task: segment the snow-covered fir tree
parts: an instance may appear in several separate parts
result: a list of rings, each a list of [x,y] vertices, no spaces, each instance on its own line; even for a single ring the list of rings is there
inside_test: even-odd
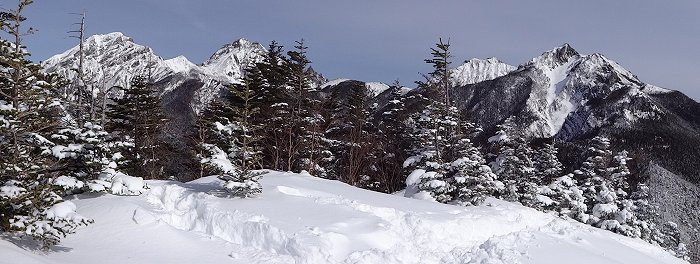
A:
[[[371,153],[369,143],[370,137],[368,129],[371,124],[369,118],[369,112],[367,108],[368,89],[364,84],[356,83],[352,88],[351,94],[347,106],[347,110],[345,114],[342,118],[343,128],[343,133],[346,137],[343,141],[343,149],[340,154],[341,158],[340,162],[341,166],[340,174],[341,180],[355,186],[360,186],[363,181],[366,186],[371,185],[370,178],[363,179],[367,174],[368,158]]]
[[[107,114],[109,118],[106,129],[110,134],[110,141],[111,147],[118,159],[118,169],[130,175],[151,179],[159,179],[164,178],[163,169],[165,165],[162,154],[166,147],[160,135],[163,126],[166,119],[160,105],[160,99],[154,86],[146,76],[135,76],[128,87],[123,88],[124,95],[110,104]]]
[[[341,169],[340,162],[342,152],[344,148],[343,139],[341,136],[344,132],[342,123],[343,109],[339,101],[337,90],[324,98],[322,104],[321,114],[323,122],[321,126],[323,131],[321,142],[320,156],[318,158],[318,164],[320,168],[316,173],[319,177],[337,180]]]
[[[73,124],[59,130],[58,133],[52,135],[51,139],[57,144],[51,148],[53,155],[62,160],[70,167],[70,174],[62,176],[63,180],[54,182],[68,191],[78,191],[84,187],[88,187],[85,183],[96,180],[100,174],[109,168],[116,168],[115,164],[110,155],[111,151],[109,145],[106,141],[108,134],[101,126],[90,122],[85,122],[82,127],[76,127],[78,124]],[[67,179],[69,184],[73,180],[81,182],[79,185],[68,184],[61,184],[61,182],[66,182]]]
[[[295,42],[294,49],[287,52],[288,78],[287,86],[290,88],[286,102],[289,107],[290,118],[286,120],[287,124],[286,139],[283,150],[286,161],[286,171],[298,171],[302,169],[305,159],[309,159],[312,152],[303,153],[304,145],[304,140],[309,140],[317,136],[309,130],[309,124],[317,121],[314,115],[311,111],[309,96],[312,90],[307,70],[308,66],[311,62],[307,56],[307,52],[308,46],[306,46],[303,39]]]
[[[293,142],[289,137],[293,137],[293,128],[291,123],[292,115],[290,100],[292,90],[289,85],[290,71],[288,58],[284,56],[283,47],[273,40],[269,46],[265,55],[262,60],[254,65],[262,76],[261,87],[257,87],[258,94],[261,99],[260,112],[255,122],[264,125],[264,135],[262,140],[263,152],[263,163],[269,168],[277,170],[288,170],[289,156],[287,158],[288,150]]]
[[[549,198],[550,202],[544,203],[543,209],[558,212],[559,215],[566,218],[570,218],[582,222],[587,222],[590,217],[583,193],[579,188],[578,183],[573,174],[567,174],[556,179],[546,187],[542,193],[545,197]]]
[[[433,67],[433,72],[425,77],[425,81],[416,82],[423,95],[420,99],[424,102],[425,108],[411,116],[410,122],[412,129],[409,136],[413,139],[409,153],[410,157],[403,164],[407,171],[411,174],[417,170],[422,170],[426,172],[421,174],[416,186],[423,192],[428,194],[439,202],[445,203],[454,200],[453,193],[454,188],[449,178],[446,163],[449,159],[446,149],[452,143],[458,142],[454,139],[454,133],[458,124],[450,106],[452,102],[449,97],[451,86],[449,79],[449,66],[450,62],[449,43],[444,43],[441,38],[435,48],[431,48],[432,58],[424,60]]]
[[[534,207],[537,203],[538,185],[541,181],[536,173],[532,159],[533,151],[529,146],[525,139],[513,133],[507,131],[511,128],[506,125],[502,125],[493,137],[489,138],[489,142],[496,146],[493,148],[497,151],[495,160],[490,164],[492,169],[505,186],[499,197],[509,201],[519,201],[525,205]]]
[[[21,0],[15,10],[3,10],[0,14],[0,28],[4,34],[0,38],[0,154],[0,221],[0,232],[15,232],[29,236],[40,242],[44,249],[56,244],[66,235],[74,232],[77,227],[88,224],[93,221],[76,213],[74,203],[62,200],[63,190],[52,184],[56,178],[70,172],[70,168],[53,155],[52,148],[57,145],[49,139],[51,135],[58,132],[58,116],[62,103],[56,96],[57,88],[51,80],[41,73],[41,67],[28,59],[29,54],[22,42],[22,37],[27,33],[21,25],[26,20],[21,14],[33,1]],[[7,40],[6,36],[13,38],[12,42]]]
[[[614,189],[610,185],[611,174],[613,170],[612,165],[612,152],[610,148],[609,138],[598,136],[591,140],[591,145],[588,150],[588,156],[582,165],[580,169],[574,172],[575,177],[579,180],[587,205],[590,210],[591,217],[587,223],[608,229],[615,230],[615,223],[607,221],[615,216],[619,210],[618,205],[618,196]]]
[[[486,165],[486,162],[481,152],[471,142],[469,138],[464,138],[458,142],[456,149],[460,149],[457,153],[459,157],[449,164],[450,168],[450,175],[453,180],[454,192],[455,190],[454,199],[457,204],[468,205],[481,205],[487,196],[492,196],[497,193],[503,188],[503,184],[497,180],[496,174],[492,172],[490,167]]]
[[[409,141],[405,132],[409,129],[406,124],[407,114],[407,110],[405,106],[405,98],[401,90],[402,87],[397,80],[389,89],[391,95],[384,109],[380,114],[378,128],[378,132],[379,139],[375,141],[381,145],[376,147],[377,150],[382,151],[378,158],[377,167],[381,179],[382,191],[392,193],[405,187],[403,182],[405,182],[402,164],[406,160],[408,151],[407,144]]]
[[[427,77],[425,82],[416,82],[426,96],[418,98],[423,101],[426,108],[410,117],[412,132],[410,136],[413,140],[412,149],[408,152],[411,156],[403,163],[412,176],[416,176],[416,187],[422,192],[429,195],[438,202],[446,203],[450,202],[465,205],[477,205],[482,203],[487,196],[492,195],[503,188],[502,183],[496,179],[496,176],[486,164],[485,160],[479,149],[472,145],[471,138],[478,130],[475,125],[466,121],[455,105],[450,95],[453,88],[449,75],[449,66],[450,62],[449,43],[443,43],[441,39],[432,50],[433,57],[425,61],[433,66],[434,71]]]
[[[212,171],[218,173],[220,179],[224,181],[224,188],[234,196],[245,197],[254,196],[262,192],[262,187],[259,182],[262,172],[253,170],[262,168],[262,150],[261,141],[262,135],[261,126],[254,123],[252,117],[259,113],[260,109],[255,102],[256,92],[253,88],[254,79],[249,76],[244,79],[242,84],[228,85],[228,99],[213,105],[219,109],[207,111],[208,114],[217,113],[221,116],[210,117],[217,121],[203,123],[210,125],[208,133],[213,134],[208,142],[200,142],[200,148],[204,149],[201,162]]]
[[[538,184],[546,184],[552,181],[557,177],[561,176],[563,170],[563,166],[558,157],[558,150],[554,143],[545,143],[540,147],[535,150],[534,155],[532,159],[534,167],[535,174],[536,174],[534,179],[539,180]]]

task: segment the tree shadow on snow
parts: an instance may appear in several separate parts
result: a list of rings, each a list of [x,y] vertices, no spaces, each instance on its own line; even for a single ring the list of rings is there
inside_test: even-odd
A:
[[[44,248],[39,242],[33,239],[29,236],[21,234],[8,232],[0,233],[0,239],[7,241],[26,251],[31,251],[35,253],[47,255],[46,254],[57,252],[69,252],[73,250],[72,248],[56,245],[52,246],[48,248]]]

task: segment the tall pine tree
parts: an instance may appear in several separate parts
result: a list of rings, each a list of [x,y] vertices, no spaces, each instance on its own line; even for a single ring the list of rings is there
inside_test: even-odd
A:
[[[107,129],[111,133],[110,141],[114,151],[123,157],[118,163],[118,168],[131,175],[151,179],[164,179],[163,171],[165,162],[162,154],[166,147],[161,138],[161,128],[166,120],[161,108],[159,95],[152,83],[143,76],[136,76],[131,82],[130,86],[122,90],[124,94],[121,98],[115,99],[113,103],[109,105]]]

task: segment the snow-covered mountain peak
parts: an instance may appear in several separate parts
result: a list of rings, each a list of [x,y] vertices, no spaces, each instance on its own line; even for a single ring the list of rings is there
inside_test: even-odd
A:
[[[527,65],[533,65],[538,68],[543,69],[553,69],[560,66],[565,64],[573,59],[578,59],[581,55],[567,43],[566,43],[561,46],[547,51],[543,53],[539,56],[532,59]]]
[[[332,86],[334,86],[346,81],[350,81],[350,79],[343,78],[339,78],[337,79],[331,80],[325,83],[320,86],[321,89]]]
[[[163,60],[162,58],[155,54],[151,48],[136,43],[129,37],[120,32],[92,36],[85,40],[83,51],[83,72],[92,79],[86,81],[97,84],[102,87],[95,88],[109,87],[116,85],[124,86],[132,76],[150,74],[154,80],[159,80],[173,72]],[[46,72],[56,73],[72,81],[78,74],[73,70],[78,68],[80,55],[79,44],[61,54],[56,55],[46,60],[42,63]]]
[[[241,38],[241,39],[225,45],[214,53],[208,60],[203,63],[203,67],[214,75],[221,77],[233,83],[238,81],[242,76],[243,69],[250,64],[260,61],[266,53],[266,49],[260,44],[256,42],[252,42],[246,39]]]
[[[580,63],[575,70],[579,72],[583,72],[589,75],[607,75],[614,74],[622,83],[629,84],[633,83],[634,84],[641,85],[642,82],[632,73],[614,61],[609,59],[600,53],[594,53],[594,54],[583,56]]]
[[[368,90],[368,91],[372,97],[375,97],[390,88],[390,86],[384,83],[378,82],[369,82],[365,84]]]
[[[199,67],[190,61],[184,56],[181,55],[174,58],[170,59],[164,61],[167,66],[175,72],[185,72],[185,73],[197,68]]]
[[[488,58],[484,61],[491,63],[500,63],[503,62],[498,59],[499,58],[493,57],[489,57],[491,58]],[[481,59],[475,58],[472,60],[479,60]]]
[[[90,43],[95,43],[97,44],[119,42],[133,42],[132,38],[125,35],[121,32],[113,32],[111,33],[94,35],[89,37],[86,41]]]
[[[567,44],[545,52],[521,67],[530,79],[534,81],[527,99],[526,107],[532,121],[527,124],[524,130],[527,136],[536,137],[557,137],[570,139],[597,127],[605,125],[628,126],[640,119],[655,119],[661,114],[642,90],[646,87],[635,75],[614,61],[598,53],[587,55],[580,54]],[[649,88],[648,91],[659,91],[660,89]],[[615,94],[614,99],[608,96]],[[599,104],[605,100],[606,104]]]
[[[244,38],[242,38],[230,43],[226,44],[215,52],[204,64],[205,66],[224,60],[232,60],[236,61],[241,62],[241,59],[248,57],[253,57],[249,55],[263,55],[266,50],[262,45],[256,42],[252,42]]]
[[[516,67],[502,62],[496,58],[492,57],[484,60],[475,58],[465,61],[465,63],[452,70],[451,77],[454,86],[462,86],[466,85],[494,79],[507,74],[516,69]]]
[[[159,56],[149,47],[135,43],[132,38],[120,32],[107,33],[109,34],[94,35],[85,40],[83,52],[84,60],[83,68],[86,76],[90,78],[87,82],[94,84],[97,89],[116,85],[125,87],[134,75],[149,75],[153,81],[161,84],[161,88],[163,93],[176,89],[187,80],[196,79],[206,84],[196,91],[191,105],[197,110],[217,95],[220,89],[220,83],[231,83],[238,82],[242,76],[245,65],[261,60],[266,51],[260,44],[244,39],[240,39],[225,45],[214,54],[202,65],[196,65],[183,56],[165,60]],[[80,55],[79,44],[63,53],[53,56],[42,63],[46,72],[55,73],[72,81],[76,78]]]

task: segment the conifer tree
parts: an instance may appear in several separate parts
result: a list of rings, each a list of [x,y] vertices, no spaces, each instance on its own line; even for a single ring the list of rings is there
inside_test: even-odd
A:
[[[321,161],[326,155],[324,152],[326,147],[324,142],[325,140],[324,126],[325,122],[323,112],[325,108],[318,92],[313,94],[309,93],[309,97],[305,98],[305,107],[308,111],[307,115],[304,119],[304,129],[301,135],[302,136],[301,140],[300,161],[299,167],[305,170],[311,174],[319,176],[325,174],[325,170],[321,166]]]
[[[321,113],[323,123],[321,126],[322,133],[320,154],[318,163],[322,170],[317,172],[318,176],[331,179],[338,179],[342,169],[341,162],[341,156],[344,149],[343,135],[344,131],[342,127],[343,112],[343,108],[339,101],[337,89],[323,99]]]
[[[429,193],[439,202],[447,202],[451,201],[453,197],[449,196],[453,189],[447,175],[445,163],[439,156],[439,146],[443,143],[445,138],[439,137],[440,130],[438,115],[434,114],[435,109],[430,104],[422,111],[411,116],[412,126],[412,131],[410,135],[412,139],[411,148],[409,152],[410,157],[407,158],[403,165],[407,170],[408,174],[412,174],[416,170],[424,170],[425,172],[419,177],[418,188],[422,191]]]
[[[295,50],[288,51],[287,66],[287,86],[291,88],[288,94],[286,105],[288,110],[289,119],[286,120],[285,130],[283,134],[285,140],[278,147],[282,147],[282,154],[283,158],[282,163],[286,166],[285,170],[289,171],[298,170],[300,166],[302,158],[303,139],[307,137],[309,133],[308,129],[309,117],[311,116],[308,105],[308,99],[311,88],[307,72],[307,68],[310,62],[307,57],[306,53],[308,48],[302,40],[296,41]]]
[[[369,154],[368,141],[368,134],[367,130],[369,123],[369,113],[367,110],[367,93],[368,91],[366,86],[358,83],[351,88],[352,90],[349,100],[347,114],[344,118],[346,139],[345,144],[345,149],[342,155],[342,172],[343,181],[355,186],[359,185],[363,171],[367,165],[367,154]]]
[[[118,163],[119,169],[131,175],[152,179],[163,179],[164,156],[160,155],[165,148],[160,135],[160,131],[166,119],[160,106],[160,99],[153,85],[144,76],[136,76],[131,82],[130,86],[124,90],[124,97],[117,99],[109,105],[107,130],[111,133],[110,143],[116,153],[123,157]]]
[[[476,205],[482,203],[484,198],[497,190],[501,189],[501,183],[497,181],[490,168],[484,165],[485,161],[479,150],[471,145],[470,137],[476,129],[475,125],[465,121],[451,97],[452,85],[449,68],[450,61],[449,42],[445,43],[440,39],[435,48],[431,49],[432,58],[424,61],[433,66],[433,71],[426,77],[424,82],[417,82],[418,88],[424,93],[425,108],[411,117],[413,126],[411,136],[414,140],[412,145],[411,156],[403,164],[412,170],[419,169],[427,171],[419,177],[418,188],[422,191],[428,193],[439,202],[453,202]]]
[[[74,180],[82,182],[81,186],[89,181],[96,180],[98,175],[110,167],[112,160],[108,155],[112,151],[106,142],[108,134],[101,126],[90,122],[85,122],[82,127],[76,127],[78,124],[73,124],[61,129],[51,136],[52,141],[56,144],[51,148],[52,154],[63,161],[68,171],[63,177],[69,177]],[[80,186],[70,185],[72,186],[64,186],[65,190],[78,191],[74,188]]]
[[[258,181],[262,173],[252,170],[261,168],[262,155],[260,142],[262,137],[262,126],[254,123],[252,117],[258,114],[260,110],[259,106],[255,103],[256,93],[253,89],[253,84],[254,80],[249,77],[244,79],[242,84],[228,86],[231,96],[231,109],[229,118],[230,123],[223,125],[230,130],[228,145],[228,156],[231,160],[233,165],[233,170],[226,171],[220,178],[225,181],[224,187],[234,195],[244,197],[252,196],[262,192],[262,187]]]
[[[293,130],[291,122],[292,113],[290,106],[291,89],[289,87],[290,72],[288,59],[283,55],[283,47],[279,46],[277,42],[272,41],[268,48],[268,50],[262,61],[256,64],[264,82],[259,93],[263,103],[260,106],[259,123],[264,124],[265,128],[262,142],[263,146],[263,163],[268,167],[277,170],[287,170],[285,154],[288,153],[286,145],[289,141],[289,135]]]
[[[216,99],[211,102],[203,109],[194,126],[196,132],[194,136],[194,140],[197,144],[196,151],[196,156],[200,164],[200,177],[222,173],[220,167],[207,165],[206,162],[210,161],[213,146],[217,146],[219,150],[226,149],[228,135],[216,128],[224,128],[222,123],[226,123],[228,119],[224,117],[228,111],[227,104],[224,99]]]
[[[439,163],[450,159],[452,157],[444,157],[446,153],[445,149],[452,143],[456,143],[455,131],[457,124],[456,108],[453,108],[453,103],[450,97],[451,86],[449,71],[450,60],[451,56],[449,51],[450,43],[445,43],[440,39],[435,48],[431,48],[431,52],[432,58],[424,60],[425,62],[432,65],[434,71],[425,77],[425,81],[417,81],[418,89],[422,90],[428,100],[428,104],[422,114],[421,118],[428,118],[419,124],[428,126],[432,134],[431,144],[434,144],[434,152],[435,158]]]
[[[33,32],[23,30],[22,25],[26,18],[21,15],[26,7],[31,4],[32,0],[21,0],[16,10],[0,11],[0,29],[15,40],[9,41],[0,35],[0,154],[0,220],[0,232],[18,232],[32,237],[41,243],[44,248],[57,244],[61,238],[74,231],[79,226],[88,224],[92,221],[75,213],[71,202],[62,200],[63,191],[51,183],[69,169],[51,152],[56,143],[49,140],[51,135],[58,132],[58,114],[62,103],[56,96],[57,90],[52,79],[43,74],[40,66],[31,62],[28,58],[29,54],[22,42],[22,37]],[[57,215],[56,210],[61,210],[70,209]]]
[[[204,114],[196,124],[199,131],[199,157],[206,173],[216,173],[224,182],[224,186],[233,196],[246,197],[253,196],[262,192],[262,187],[258,181],[262,173],[254,170],[263,168],[263,154],[264,146],[263,142],[265,125],[261,116],[261,107],[266,105],[269,97],[267,81],[259,68],[260,64],[251,64],[246,67],[244,77],[241,83],[226,85],[226,96],[220,100],[213,102],[204,110]]]
[[[548,187],[548,191],[544,193],[548,197],[554,201],[544,206],[544,208],[556,211],[561,216],[579,221],[585,223],[587,223],[590,218],[589,209],[582,191],[579,187],[579,185],[573,174],[568,174],[554,180]]]
[[[561,176],[563,170],[563,166],[558,157],[558,150],[553,143],[546,143],[534,152],[533,162],[535,173],[535,179],[539,181],[538,184],[544,184],[552,182],[556,178]]]
[[[612,173],[610,176],[611,186],[618,195],[623,196],[627,196],[631,192],[630,179],[629,180],[631,173],[627,163],[632,159],[628,157],[628,152],[624,150],[613,157],[614,165],[612,169]]]
[[[500,195],[503,199],[510,201],[519,201],[527,206],[536,204],[537,189],[539,181],[536,177],[534,166],[531,157],[533,152],[524,139],[516,134],[506,132],[511,128],[508,125],[499,126],[500,130],[488,140],[495,144],[498,153],[495,159],[491,164],[493,171],[498,175],[498,179],[504,183],[505,188]]]
[[[487,165],[485,160],[479,149],[474,146],[468,138],[463,138],[456,146],[458,158],[450,164],[450,172],[451,176],[454,180],[455,193],[454,198],[456,203],[464,205],[481,205],[487,196],[492,196],[500,191],[503,187],[503,183],[497,180],[497,177]]]
[[[379,168],[377,173],[382,186],[381,190],[388,193],[392,193],[405,187],[405,182],[403,170],[403,162],[408,156],[408,150],[407,143],[410,141],[406,134],[408,128],[406,124],[407,114],[407,109],[405,108],[404,97],[401,91],[402,87],[397,80],[390,88],[391,97],[381,113],[376,142],[381,145],[375,149],[382,151],[379,155],[376,165]]]

